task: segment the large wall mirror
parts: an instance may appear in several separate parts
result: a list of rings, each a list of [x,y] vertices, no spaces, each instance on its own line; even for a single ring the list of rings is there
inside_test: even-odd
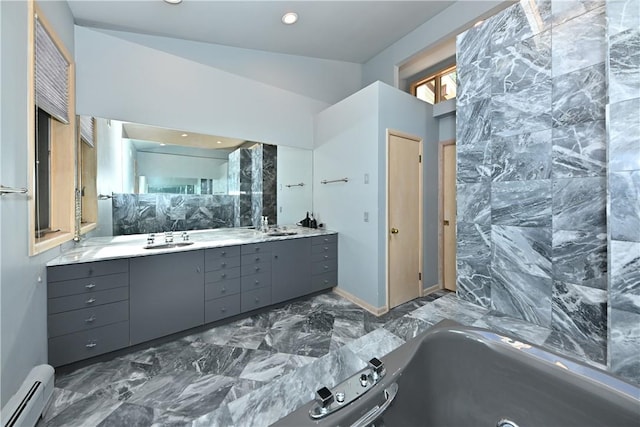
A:
[[[258,226],[262,216],[267,216],[271,224],[291,225],[302,219],[307,211],[312,211],[312,151],[303,149],[219,136],[198,134],[187,131],[163,128],[136,123],[96,118],[95,127],[97,154],[97,178],[98,208],[96,236],[112,236],[176,231]]]

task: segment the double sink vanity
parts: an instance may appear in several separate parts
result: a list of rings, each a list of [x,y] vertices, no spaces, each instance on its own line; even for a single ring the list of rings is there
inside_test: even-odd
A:
[[[49,363],[54,366],[63,365],[155,339],[333,287],[337,285],[337,234],[329,231],[292,227],[265,233],[251,229],[224,229],[189,232],[165,243],[161,235],[149,243],[146,236],[124,236],[88,239],[47,264]]]

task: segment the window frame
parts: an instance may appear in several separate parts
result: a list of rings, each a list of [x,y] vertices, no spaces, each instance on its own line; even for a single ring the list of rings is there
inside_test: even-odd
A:
[[[413,96],[417,96],[417,88],[422,85],[435,78],[434,99],[434,105],[444,101],[441,94],[441,81],[442,77],[457,69],[456,63],[439,71],[431,74],[426,77],[411,83],[410,88],[411,93]]]
[[[27,102],[29,114],[27,116],[28,173],[29,211],[29,255],[32,256],[46,251],[72,239],[75,231],[75,208],[76,162],[75,64],[72,56],[34,0],[28,0],[28,60],[27,73],[28,85]],[[69,123],[65,124],[50,118],[51,169],[49,179],[52,192],[50,199],[50,228],[57,231],[38,237],[36,231],[37,223],[35,201],[37,190],[35,175],[36,142],[35,61],[35,22],[36,16],[60,52],[68,63],[69,92],[68,107]]]

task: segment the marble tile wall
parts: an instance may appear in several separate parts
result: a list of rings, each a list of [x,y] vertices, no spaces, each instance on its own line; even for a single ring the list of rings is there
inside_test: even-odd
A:
[[[514,5],[459,36],[457,40],[458,92],[457,105],[457,184],[458,236],[457,259],[459,297],[487,308],[547,328],[580,344],[593,359],[605,364],[607,336],[607,229],[606,214],[607,180],[605,116],[606,86],[606,11],[604,0],[526,0]]]
[[[640,3],[636,0],[607,0],[606,4],[608,45],[607,64],[608,90],[608,210],[609,297],[608,311],[609,333],[608,364],[613,373],[640,383],[640,282]]]
[[[122,235],[141,234],[180,230],[192,230],[233,227],[235,215],[234,208],[237,197],[229,195],[188,195],[166,194],[114,194],[112,200],[113,236]]]
[[[252,203],[251,201],[253,224],[257,227],[261,226],[261,216],[267,216],[270,224],[277,224],[277,145],[260,144],[251,148],[252,180],[251,185]]]
[[[240,148],[229,154],[228,170],[229,188],[229,194],[237,196],[234,206],[235,217],[234,222],[234,226],[241,227],[254,225],[252,217],[252,157],[251,150],[246,148]]]

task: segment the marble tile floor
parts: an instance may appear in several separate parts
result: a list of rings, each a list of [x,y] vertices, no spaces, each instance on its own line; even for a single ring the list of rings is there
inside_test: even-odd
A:
[[[53,402],[38,426],[231,426],[244,427],[267,426],[313,398],[315,390],[325,385],[332,387],[362,368],[371,357],[384,355],[441,320],[448,318],[464,324],[488,328],[548,347],[571,356],[590,357],[589,347],[561,339],[550,330],[498,314],[464,301],[447,291],[439,291],[395,308],[385,315],[377,317],[332,292],[315,296],[160,345],[56,375]]]

